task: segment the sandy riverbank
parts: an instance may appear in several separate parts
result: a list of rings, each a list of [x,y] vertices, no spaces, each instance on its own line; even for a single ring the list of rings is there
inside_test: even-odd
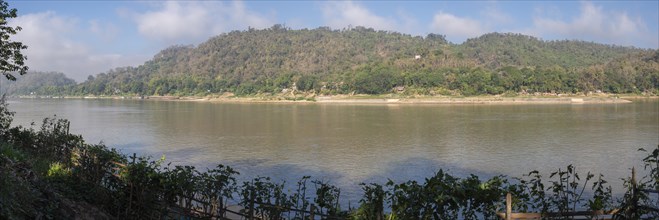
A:
[[[643,99],[654,99],[659,98],[659,96],[609,95],[583,96],[558,96],[554,97],[538,96],[520,96],[512,97],[490,96],[462,97],[438,96],[404,97],[399,97],[392,95],[371,96],[367,95],[350,95],[293,97],[277,96],[262,96],[240,97],[226,95],[221,96],[208,96],[204,97],[186,96],[148,96],[144,97],[114,96],[56,97],[39,97],[21,96],[17,98],[60,98],[105,99],[135,99],[154,100],[177,101],[221,102],[256,103],[308,103],[331,104],[611,104],[630,103],[634,100]]]
[[[370,104],[574,104],[597,103],[631,103],[632,101],[624,99],[614,98],[596,98],[586,97],[564,98],[547,98],[509,97],[465,97],[463,98],[443,97],[441,98],[415,98],[409,99],[405,98],[401,99],[320,99],[316,102],[323,103],[347,103]]]
[[[440,97],[436,96],[424,97],[390,97],[357,96],[339,95],[337,96],[316,96],[312,97],[295,99],[282,97],[182,97],[177,100],[196,101],[223,102],[238,102],[289,103],[308,103],[331,104],[608,104],[631,103],[633,99],[646,98],[641,96],[629,97],[625,98],[602,96],[585,96],[563,97],[509,97],[489,96],[467,97]],[[160,99],[155,97],[149,97],[149,99]],[[164,98],[170,101],[171,98]]]

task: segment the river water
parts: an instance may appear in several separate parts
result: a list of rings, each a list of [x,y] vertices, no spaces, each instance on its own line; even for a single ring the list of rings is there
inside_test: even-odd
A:
[[[71,120],[71,133],[81,134],[89,144],[102,142],[123,152],[151,155],[158,159],[163,154],[172,164],[189,164],[204,168],[220,163],[233,166],[241,173],[240,179],[244,180],[258,176],[269,176],[278,181],[285,181],[292,186],[301,176],[310,175],[315,179],[325,180],[342,188],[343,194],[353,205],[360,196],[359,182],[385,183],[389,178],[398,182],[412,179],[422,181],[442,168],[455,175],[462,176],[473,173],[486,178],[500,174],[519,177],[533,170],[538,170],[548,176],[549,172],[573,163],[581,173],[603,173],[615,188],[622,188],[619,179],[629,176],[631,166],[641,167],[640,159],[646,154],[637,152],[638,148],[654,149],[659,143],[659,101],[639,99],[630,104],[428,105],[383,104],[373,105],[303,103],[226,103],[136,100],[28,99],[14,99],[9,101],[11,110],[16,112],[14,124],[39,128],[42,118],[54,116]]]

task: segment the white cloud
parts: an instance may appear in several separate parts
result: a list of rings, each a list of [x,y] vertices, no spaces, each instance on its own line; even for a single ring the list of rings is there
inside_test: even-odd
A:
[[[119,28],[115,25],[111,23],[103,23],[97,20],[90,20],[89,22],[88,20],[89,27],[89,31],[97,36],[97,37],[102,39],[106,42],[113,42],[117,37],[119,33]]]
[[[222,2],[175,2],[170,1],[160,4],[156,10],[139,13],[134,14],[133,18],[137,25],[137,28],[140,34],[150,39],[159,41],[165,44],[181,44],[196,43],[215,35],[237,29],[245,29],[249,26],[256,28],[265,28],[274,24],[274,20],[254,12],[248,10],[242,2],[236,1],[230,3]]]
[[[115,47],[123,47],[117,38],[121,37],[121,29],[112,23],[94,19],[84,20],[74,17],[60,15],[55,12],[50,11],[38,13],[26,14],[9,21],[11,26],[20,26],[24,29],[12,38],[29,46],[24,53],[28,58],[26,62],[30,70],[41,71],[59,71],[78,81],[84,81],[88,75],[95,75],[109,70],[116,67],[140,65],[153,55],[153,51],[134,52],[130,55],[109,52]],[[153,48],[160,49],[172,44],[184,44],[197,43],[219,33],[236,29],[243,29],[249,26],[257,28],[269,27],[274,21],[246,9],[242,2],[157,2],[158,10],[149,11],[142,13],[134,13],[124,10],[117,11],[119,17],[133,18],[140,34],[155,44],[146,47],[149,51]]]
[[[87,75],[93,75],[117,66],[135,65],[146,59],[136,59],[136,57],[128,57],[115,54],[105,54],[96,52],[93,47],[79,40],[81,37],[94,36],[93,32],[103,33],[107,33],[103,26],[95,25],[91,22],[89,28],[84,28],[76,18],[61,16],[53,12],[42,12],[44,13],[25,14],[9,21],[9,26],[22,26],[22,31],[18,32],[12,39],[23,43],[29,47],[23,52],[28,58],[26,62],[30,70],[41,71],[57,71],[62,72],[78,81],[84,80]]]
[[[434,15],[430,28],[434,31],[440,34],[446,35],[449,40],[456,42],[460,42],[465,40],[469,38],[477,37],[487,32],[487,29],[477,20],[455,16],[455,15],[443,12],[441,11]]]
[[[407,12],[400,9],[397,13],[399,21],[398,23],[402,24],[402,27],[399,27],[399,31],[403,33],[407,33],[409,34],[422,36],[420,35],[425,31],[421,31],[421,29],[419,23],[414,17]]]
[[[509,15],[505,13],[498,8],[494,6],[490,6],[485,9],[481,14],[485,15],[486,21],[484,22],[488,22],[490,26],[491,25],[495,26],[503,24],[507,24],[513,22],[513,18]]]
[[[395,19],[382,17],[373,13],[366,8],[351,1],[340,1],[338,2],[328,2],[322,7],[323,17],[325,21],[325,24],[332,28],[337,29],[346,28],[350,26],[362,26],[382,30],[397,30],[398,23]]]
[[[658,43],[656,37],[651,33],[644,22],[639,18],[633,19],[625,12],[620,12],[606,11],[590,2],[586,2],[582,4],[581,10],[579,15],[570,21],[566,21],[554,18],[549,18],[536,15],[533,21],[533,26],[531,29],[523,32],[539,36],[548,36],[552,38],[560,37],[570,39],[574,39],[591,40],[600,42],[627,45],[633,45],[642,42],[653,45],[656,49]],[[541,14],[539,11],[535,13]]]

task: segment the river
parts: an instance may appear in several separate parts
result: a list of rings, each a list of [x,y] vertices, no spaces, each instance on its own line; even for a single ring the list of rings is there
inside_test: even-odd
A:
[[[549,177],[548,172],[572,164],[581,172],[603,173],[616,189],[621,187],[620,178],[629,176],[631,166],[641,167],[640,159],[645,155],[636,150],[642,147],[651,149],[659,145],[659,100],[639,99],[630,104],[550,104],[508,105],[426,105],[385,104],[375,105],[300,103],[226,103],[146,100],[11,99],[9,108],[16,113],[13,125],[29,126],[35,121],[34,129],[38,129],[43,118],[54,116],[71,120],[71,133],[82,134],[88,143],[104,143],[125,153],[137,153],[158,158],[163,155],[174,164],[189,164],[204,168],[219,163],[234,166],[241,174],[241,181],[258,176],[269,176],[292,185],[301,177],[307,175],[335,184],[345,191],[341,194],[355,204],[360,196],[359,182],[384,183],[389,178],[399,182],[412,179],[421,181],[441,168],[461,177],[473,173],[486,178],[500,174],[519,177],[533,170],[539,170]]]

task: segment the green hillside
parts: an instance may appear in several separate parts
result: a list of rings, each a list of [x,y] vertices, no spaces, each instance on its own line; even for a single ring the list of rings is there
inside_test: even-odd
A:
[[[506,33],[490,33],[467,41],[458,47],[467,57],[477,60],[479,64],[485,65],[489,67],[498,67],[507,65],[522,66],[541,66],[545,67],[556,66],[560,66],[564,68],[585,67],[590,65],[599,64],[629,54],[637,53],[641,50],[635,48],[601,44],[594,43],[590,42],[570,40],[557,41],[543,41],[535,37],[518,34]]]
[[[66,87],[67,93],[78,95],[117,95],[121,94],[142,95],[204,95],[215,93],[233,92],[238,95],[259,94],[277,94],[288,88],[312,93],[333,94],[364,93],[372,94],[393,93],[395,87],[404,88],[395,91],[411,94],[456,94],[467,95],[513,93],[578,93],[599,91],[617,93],[656,93],[659,86],[659,51],[600,44],[580,41],[544,41],[534,37],[517,34],[492,33],[468,40],[462,44],[451,44],[441,35],[432,34],[422,37],[361,27],[339,30],[322,27],[315,29],[292,30],[280,24],[267,29],[259,30],[234,31],[214,37],[196,46],[173,46],[161,51],[150,60],[137,67],[121,67],[94,76],[74,87]]]
[[[9,81],[4,77],[0,78],[0,94],[38,95],[64,95],[69,93],[75,89],[76,83],[75,81],[67,77],[63,73],[51,72],[37,72],[31,71],[24,75],[20,75],[16,74],[17,81]]]

